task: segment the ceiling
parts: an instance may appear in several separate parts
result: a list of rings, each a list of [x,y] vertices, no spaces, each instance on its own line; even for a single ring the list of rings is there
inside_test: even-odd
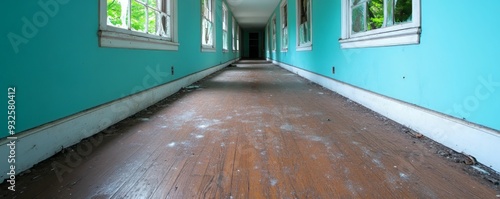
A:
[[[263,28],[266,26],[268,19],[272,16],[273,12],[278,5],[281,0],[226,0],[228,5],[233,13],[233,14],[241,27],[246,29],[253,28]]]

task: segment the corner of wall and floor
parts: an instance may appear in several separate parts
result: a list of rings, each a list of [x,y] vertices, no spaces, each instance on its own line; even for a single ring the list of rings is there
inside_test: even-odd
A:
[[[311,1],[309,27],[310,42],[301,47],[297,44],[305,37],[300,37],[298,1],[282,0],[282,4],[276,7],[266,26],[266,58],[286,69],[354,101],[418,132],[458,152],[474,156],[481,163],[499,172],[500,162],[496,150],[500,144],[500,125],[498,121],[500,110],[500,77],[498,71],[499,56],[494,54],[496,47],[500,45],[500,38],[493,33],[497,30],[490,25],[499,14],[494,10],[500,5],[499,1],[487,0],[489,6],[482,11],[477,5],[455,4],[451,5],[441,1],[423,0],[412,0],[413,9],[417,9],[418,39],[412,44],[369,46],[346,45],[338,39],[347,37],[348,17],[342,16],[349,12],[344,3],[349,1]],[[462,21],[453,20],[466,11],[474,12]],[[282,20],[283,7],[287,3],[287,20]],[[283,21],[287,22],[287,35],[282,34]],[[457,32],[449,32],[456,27],[465,27]],[[446,7],[446,15],[441,14]],[[391,37],[387,41],[396,42]],[[448,21],[444,25],[441,21]]]

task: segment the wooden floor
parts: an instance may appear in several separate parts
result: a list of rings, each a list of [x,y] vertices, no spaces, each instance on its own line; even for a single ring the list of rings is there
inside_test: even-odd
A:
[[[41,163],[17,178],[17,192],[8,192],[6,183],[2,184],[1,196],[8,198],[109,198],[440,198],[496,198],[497,191],[477,176],[472,176],[440,156],[417,139],[403,133],[402,127],[340,96],[269,63],[256,61],[239,62],[238,67],[228,67],[198,83],[199,87],[190,87],[87,140]]]

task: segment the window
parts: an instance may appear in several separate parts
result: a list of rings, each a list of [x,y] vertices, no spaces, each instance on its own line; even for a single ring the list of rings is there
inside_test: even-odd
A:
[[[233,26],[233,51],[239,51],[239,40],[240,34],[239,36],[240,29],[239,31],[239,26],[236,21],[234,17],[232,18],[233,20],[233,24],[232,22]]]
[[[288,47],[288,12],[287,1],[283,1],[283,2],[280,9],[281,9],[281,32],[281,50],[283,51],[287,51]]]
[[[236,32],[236,51],[239,51],[240,49],[240,38],[239,40],[240,36],[240,30],[239,25],[237,25]]]
[[[177,21],[176,0],[100,0],[99,9],[100,10],[99,17],[100,22],[99,27],[99,46],[104,47],[129,48],[144,49],[167,50],[178,50],[177,31]]]
[[[267,51],[271,51],[271,28],[270,30],[271,25],[270,24],[272,23],[268,23],[266,29],[267,29],[266,33],[267,43]]]
[[[312,11],[311,7],[312,5],[311,0],[297,0],[297,35],[297,50],[311,50],[312,48],[312,16],[311,11]]]
[[[202,31],[202,51],[208,51],[215,52],[215,40],[214,42],[215,29],[214,4],[214,0],[201,0],[202,8],[202,21],[201,25]]]
[[[342,0],[342,38],[340,39],[341,47],[346,48],[371,47],[415,44],[420,43],[420,0]]]
[[[272,30],[272,51],[275,51],[276,49],[276,16],[274,16],[272,20],[271,28]]]
[[[224,2],[222,5],[222,10],[223,14],[222,18],[223,28],[223,49],[224,51],[228,51],[228,13],[227,8]]]
[[[236,18],[232,17],[232,50],[235,51],[236,51],[236,35],[235,37],[236,31],[236,26],[235,19]]]

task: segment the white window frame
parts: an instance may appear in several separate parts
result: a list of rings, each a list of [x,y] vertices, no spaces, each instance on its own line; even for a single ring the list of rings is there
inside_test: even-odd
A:
[[[281,46],[281,50],[282,52],[286,52],[288,51],[289,37],[288,24],[289,26],[288,13],[288,2],[289,1],[285,0],[281,3],[280,10],[280,30],[281,40],[280,38]],[[286,5],[286,11],[287,15],[284,15],[284,9]],[[286,19],[287,25],[285,28],[284,23]],[[285,45],[283,41],[285,39],[287,40],[286,44]],[[284,31],[285,29],[287,33],[286,38],[285,35],[285,31]]]
[[[226,5],[223,1],[222,4],[222,21],[223,31],[222,35],[223,39],[223,52],[228,52],[229,46],[229,42],[228,25],[229,25],[228,20],[228,10]],[[225,34],[225,39],[224,37]]]
[[[236,51],[236,22],[234,16],[232,18],[232,40],[231,38],[232,44],[232,50],[235,51]]]
[[[211,16],[210,14],[211,19],[206,19],[212,23],[212,35],[211,33],[212,39],[212,45],[205,45],[202,40],[201,43],[201,51],[204,52],[216,52],[216,22],[215,13],[216,11],[215,0],[206,0],[206,1],[211,3]],[[200,25],[201,27],[201,37],[199,38],[203,39],[203,19],[206,17],[203,15],[201,15]],[[202,9],[205,9],[203,8],[199,7]]]
[[[236,51],[240,51],[240,28],[238,23],[236,26]]]
[[[108,24],[107,11],[107,0],[99,0],[99,30],[98,34],[99,38],[99,47],[124,48],[140,49],[161,50],[178,50],[179,45],[178,40],[177,0],[170,0],[171,26],[171,37],[169,38],[150,34],[117,27]],[[131,1],[135,0],[129,0],[129,5],[131,5]]]
[[[309,15],[310,25],[309,29],[310,35],[310,41],[306,43],[302,44],[300,44],[300,33],[299,35],[300,29],[300,8],[299,10],[301,0],[297,0],[296,3],[297,7],[296,12],[296,50],[299,51],[308,51],[312,50],[313,40],[313,12],[313,7],[312,9],[313,4],[312,1],[314,0],[309,0],[309,8],[308,6],[310,17]]]
[[[267,30],[266,33],[267,42],[266,40],[267,46],[266,50],[269,52],[271,52],[272,47],[271,42],[272,38],[271,40],[271,22],[269,22],[266,27]]]
[[[271,28],[272,44],[272,52],[275,52],[277,48],[277,30],[276,15],[273,15],[271,22]]]
[[[342,48],[353,48],[376,47],[389,46],[418,44],[420,44],[421,24],[421,0],[412,0],[412,22],[404,23],[359,33],[351,33],[352,22],[351,7],[350,0],[341,0],[342,32],[342,36],[339,41]]]

